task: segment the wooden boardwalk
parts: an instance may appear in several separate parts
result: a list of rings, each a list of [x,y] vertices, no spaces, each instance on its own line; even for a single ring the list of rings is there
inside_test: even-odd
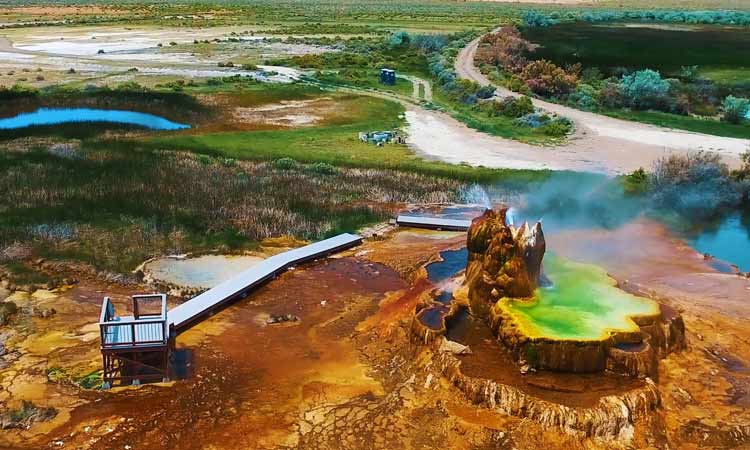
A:
[[[176,336],[233,301],[244,297],[251,291],[293,266],[314,260],[361,244],[362,237],[352,234],[342,234],[337,236],[267,258],[251,268],[182,304],[168,311],[166,307],[166,294],[156,294],[133,296],[133,316],[117,316],[110,298],[104,297],[99,323],[101,336],[101,348],[104,364],[104,384],[107,388],[118,381],[122,383],[129,382],[136,384],[148,380],[163,380],[169,378],[169,350],[174,347]],[[144,310],[147,301],[158,301],[159,310],[151,313]]]
[[[397,225],[406,227],[410,227],[430,229],[449,231],[467,231],[471,225],[471,220],[448,219],[433,217],[399,215],[396,220]]]
[[[266,281],[276,276],[292,266],[306,262],[361,244],[362,240],[360,236],[352,234],[343,234],[267,258],[251,268],[182,304],[168,311],[168,324],[177,334],[183,331],[201,318],[231,301],[247,293]]]

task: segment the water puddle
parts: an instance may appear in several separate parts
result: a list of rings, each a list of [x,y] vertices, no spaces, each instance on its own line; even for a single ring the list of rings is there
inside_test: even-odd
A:
[[[686,239],[691,246],[701,253],[706,253],[722,261],[737,265],[741,271],[750,271],[750,212],[745,211],[731,214],[718,223],[709,224],[685,233]],[[719,271],[731,270],[722,265],[717,266],[712,263]]]
[[[95,123],[101,122],[134,125],[153,130],[177,130],[191,128],[186,124],[173,122],[165,118],[151,114],[122,110],[112,110],[81,108],[40,108],[33,112],[24,113],[8,118],[0,119],[0,129],[18,129],[33,126],[57,125],[67,123],[80,123],[84,122]]]
[[[195,258],[179,258],[169,257],[161,258],[150,261],[144,265],[144,272],[153,279],[159,281],[179,286],[198,288],[211,288],[235,276],[259,263],[263,258],[253,256],[205,255]]]
[[[433,330],[438,330],[442,329],[445,317],[449,312],[449,308],[441,305],[442,306],[435,306],[426,308],[419,312],[417,319],[424,325]]]

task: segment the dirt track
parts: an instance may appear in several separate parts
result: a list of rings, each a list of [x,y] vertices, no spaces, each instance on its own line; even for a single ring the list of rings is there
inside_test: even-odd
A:
[[[721,137],[664,128],[616,119],[555,104],[532,98],[535,106],[569,118],[576,124],[576,132],[565,145],[554,147],[536,147],[509,140],[481,134],[442,114],[413,109],[406,114],[410,124],[410,136],[412,145],[425,156],[454,163],[463,162],[491,167],[567,169],[612,173],[625,173],[641,167],[649,168],[655,159],[670,153],[683,153],[700,150],[708,150],[720,153],[731,166],[739,165],[738,156],[750,146],[750,140]],[[475,39],[458,54],[455,67],[459,77],[485,85],[492,83],[474,66],[474,55],[480,39]],[[497,96],[518,95],[503,88],[497,88]]]

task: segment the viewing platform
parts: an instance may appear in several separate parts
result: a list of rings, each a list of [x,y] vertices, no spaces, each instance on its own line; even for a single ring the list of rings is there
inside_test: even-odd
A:
[[[140,383],[140,381],[160,381],[169,377],[167,372],[169,347],[169,330],[167,322],[167,303],[166,294],[132,295],[132,316],[118,316],[109,297],[104,297],[99,320],[101,347],[103,358],[105,387],[111,386],[115,381]]]
[[[177,335],[236,300],[246,297],[249,293],[293,266],[311,261],[361,244],[362,236],[347,233],[269,257],[246,271],[167,311],[167,298],[165,294],[136,295],[132,297],[133,316],[118,316],[109,297],[104,297],[100,319],[101,349],[104,362],[104,382],[106,387],[112,386],[114,382],[138,384],[142,381],[161,381],[169,378],[169,355]]]

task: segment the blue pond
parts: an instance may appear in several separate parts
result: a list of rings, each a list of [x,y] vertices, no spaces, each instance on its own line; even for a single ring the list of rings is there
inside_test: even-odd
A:
[[[429,264],[426,268],[428,273],[428,279],[435,284],[442,287],[443,291],[436,299],[439,303],[448,304],[452,301],[452,291],[448,285],[444,285],[444,282],[454,277],[462,270],[466,268],[468,256],[468,251],[465,247],[461,249],[445,251],[440,253],[443,260]]]
[[[450,250],[439,253],[444,261],[439,261],[429,264],[426,268],[428,273],[428,277],[433,283],[438,284],[451,278],[466,267],[468,256],[468,251],[466,247],[458,250]]]
[[[705,228],[696,232],[687,234],[686,238],[692,247],[700,252],[709,254],[721,260],[737,265],[741,271],[750,271],[750,212],[746,211],[728,216],[715,227]]]
[[[23,113],[13,117],[0,119],[0,129],[17,129],[32,126],[57,125],[65,123],[86,122],[102,122],[135,125],[154,130],[176,130],[189,128],[190,125],[173,122],[165,118],[150,114],[123,110],[112,110],[81,108],[42,108],[30,113]]]

